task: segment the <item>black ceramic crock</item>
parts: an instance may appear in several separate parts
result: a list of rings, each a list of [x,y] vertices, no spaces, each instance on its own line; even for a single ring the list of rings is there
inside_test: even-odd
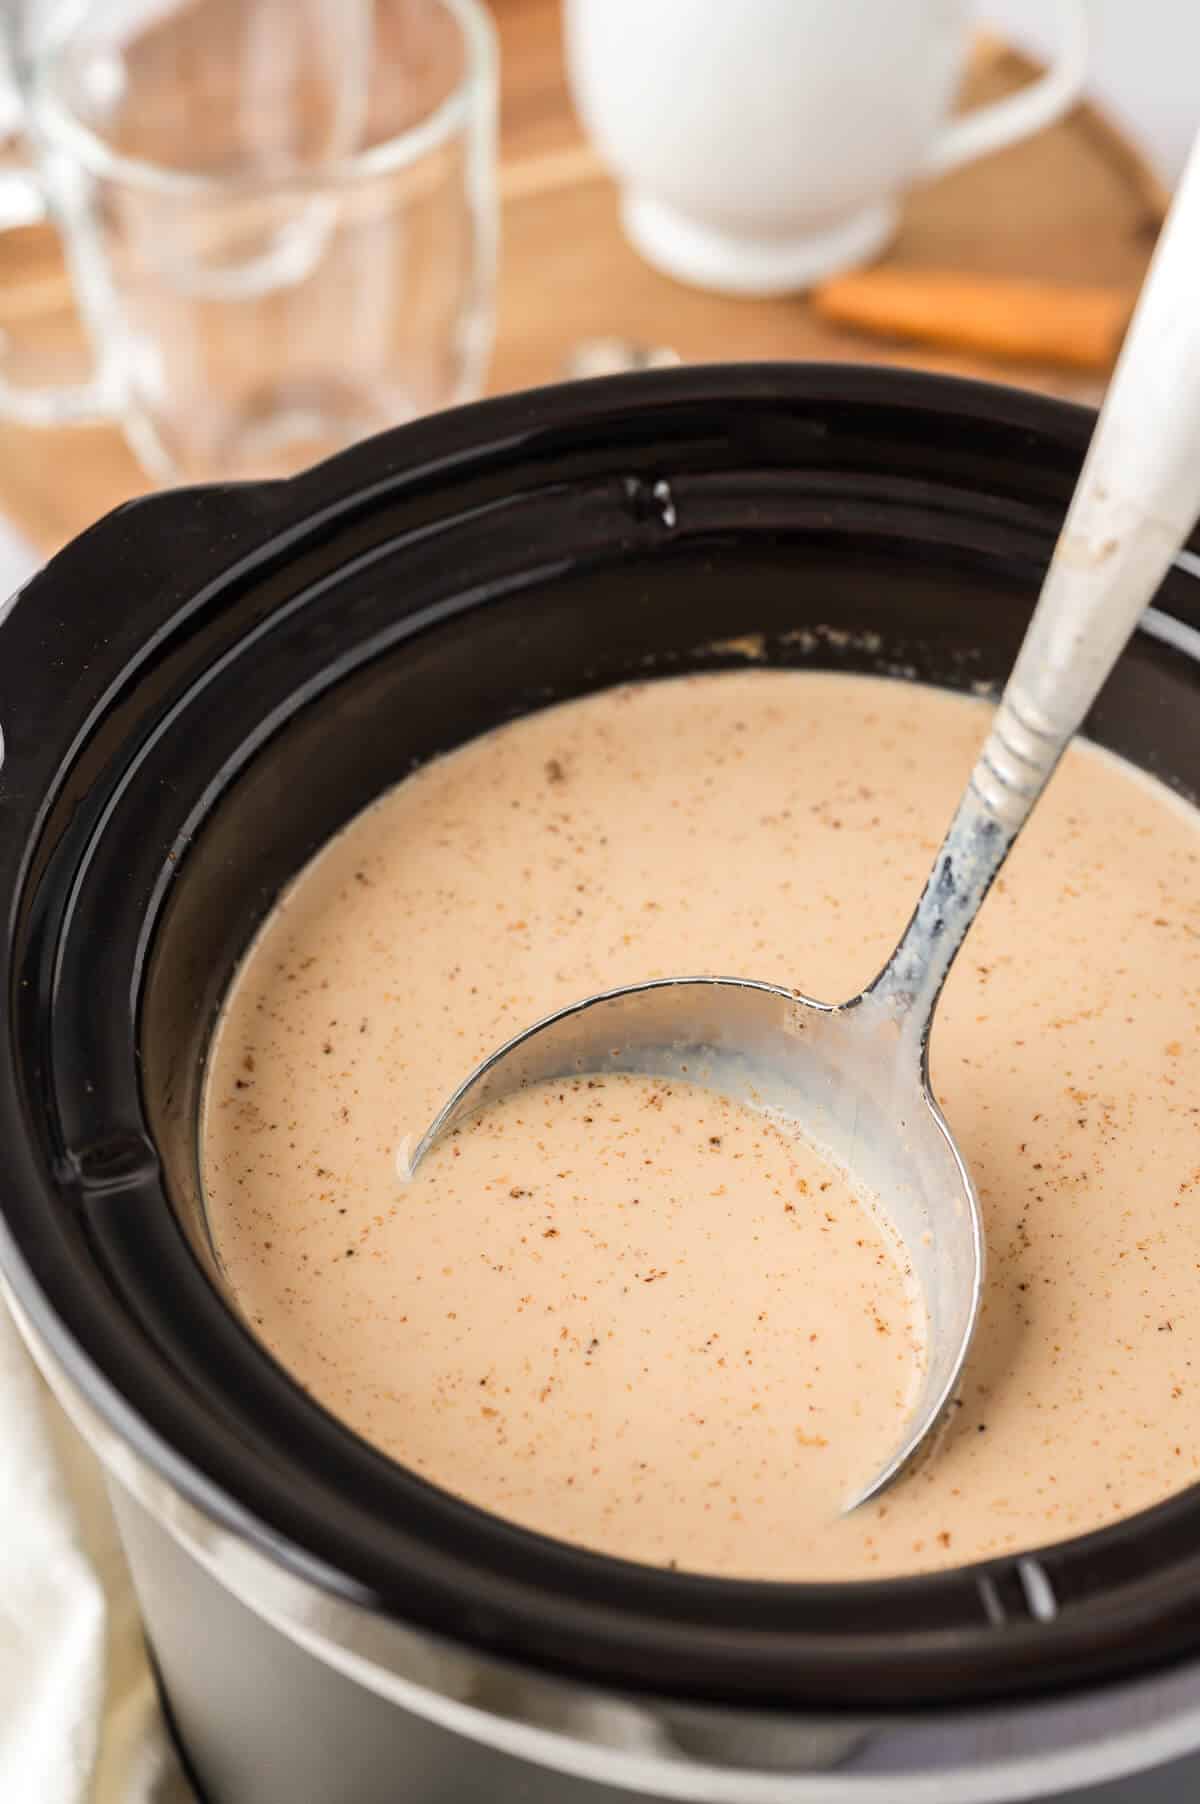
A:
[[[762,634],[772,664],[871,671],[977,690],[1002,682],[1024,629],[1091,425],[1085,412],[1005,389],[861,368],[744,366],[578,384],[464,409],[380,437],[288,483],[176,491],[122,508],[68,547],[27,587],[0,633],[0,987],[0,1269],[18,1317],[52,1384],[105,1463],[169,1706],[210,1804],[352,1804],[457,1799],[595,1804],[647,1795],[753,1804],[966,1803],[1071,1792],[1200,1748],[1200,1492],[1033,1557],[905,1581],[818,1585],[723,1582],[608,1560],[493,1520],[372,1452],[293,1385],[227,1307],[206,1243],[197,1175],[197,1099],[207,1042],[234,966],[281,888],[332,831],[415,765],[516,714],[623,679],[738,663],[737,639]],[[1087,732],[1189,795],[1200,792],[1200,561],[1184,553],[1095,708]]]

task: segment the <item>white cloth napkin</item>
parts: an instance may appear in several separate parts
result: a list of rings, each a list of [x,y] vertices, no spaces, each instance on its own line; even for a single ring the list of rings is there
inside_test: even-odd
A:
[[[38,1376],[4,1304],[0,1301],[0,1799],[6,1804],[194,1804],[161,1716],[144,1649],[137,1606],[97,1465]]]

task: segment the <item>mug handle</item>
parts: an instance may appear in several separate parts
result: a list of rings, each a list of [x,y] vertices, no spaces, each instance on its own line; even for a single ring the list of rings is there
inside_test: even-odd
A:
[[[119,415],[108,383],[99,364],[91,379],[79,384],[43,386],[13,384],[0,372],[0,419],[31,427],[43,428],[115,420]],[[0,170],[0,232],[55,223],[42,183],[34,170],[11,163]]]
[[[1090,31],[1089,0],[1056,0],[1061,42],[1057,57],[1046,73],[1021,91],[971,112],[944,128],[921,164],[920,174],[926,177],[939,175],[1047,127],[1061,116],[1080,98],[1086,77]]]

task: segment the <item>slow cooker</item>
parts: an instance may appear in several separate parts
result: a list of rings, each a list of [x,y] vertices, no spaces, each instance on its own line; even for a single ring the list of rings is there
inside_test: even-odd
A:
[[[937,1576],[881,1582],[793,1585],[721,1581],[604,1558],[493,1519],[372,1451],[293,1384],[231,1310],[206,1233],[197,1159],[198,1100],[207,1043],[234,966],[283,885],[344,821],[420,762],[522,712],[617,681],[737,663],[751,634],[772,663],[877,672],[981,691],[1002,682],[1022,633],[1092,424],[1087,412],[1026,394],[905,372],[747,365],[582,383],[466,408],[383,435],[290,482],[178,490],[121,508],[69,546],[22,593],[0,634],[0,982],[5,1003],[0,1071],[0,1265],[11,1304],[48,1379],[105,1466],[171,1721],[208,1804],[605,1803],[655,1797],[729,1804],[984,1804],[1031,1798],[1184,1799],[1200,1780],[1200,1487],[1087,1538]],[[1086,731],[1188,796],[1200,793],[1200,558],[1184,552],[1097,704]]]

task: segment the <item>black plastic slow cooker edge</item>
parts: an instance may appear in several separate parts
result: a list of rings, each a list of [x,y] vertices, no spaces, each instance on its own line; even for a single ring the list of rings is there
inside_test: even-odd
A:
[[[507,1656],[606,1685],[724,1702],[894,1708],[1031,1694],[1149,1668],[1200,1643],[1200,1499],[1186,1494],[1141,1517],[1037,1556],[1059,1613],[1046,1621],[1016,1560],[924,1579],[830,1587],[735,1584],[605,1560],[495,1522],[383,1461],[301,1396],[221,1305],[164,1199],[144,1119],[117,1121],[84,1147],[46,1132],[57,1116],[53,1045],[45,1017],[58,1005],[56,922],[110,800],[121,696],[136,665],[139,690],[168,705],[180,682],[175,652],[201,614],[219,615],[231,590],[254,584],[339,539],[401,498],[436,513],[465,484],[478,508],[515,486],[625,469],[631,534],[656,531],[655,482],[682,469],[809,464],[825,470],[886,468],[907,436],[964,477],[1023,451],[1026,465],[1011,498],[1054,524],[1088,433],[1088,414],[1014,392],[884,371],[787,368],[677,372],[513,398],[392,433],[288,484],[182,492],[123,509],[76,542],[33,583],[0,637],[0,722],[9,738],[0,779],[0,893],[5,909],[3,992],[9,999],[8,1051],[0,1069],[4,1272],[31,1320],[84,1393],[152,1465],[217,1521],[353,1599]],[[259,1397],[286,1418],[293,1465],[264,1460],[246,1426],[172,1367],[153,1358],[92,1258],[80,1191],[123,1207],[139,1191],[180,1318],[198,1312],[208,1344],[230,1362],[215,1391],[252,1365]],[[131,965],[125,1018],[94,1023],[98,1054],[123,1042],[132,1067],[143,964]],[[327,1505],[345,1477],[360,1495],[330,1524]],[[294,1475],[310,1463],[326,1478],[305,1496]],[[156,906],[165,907],[172,879],[165,863]]]

